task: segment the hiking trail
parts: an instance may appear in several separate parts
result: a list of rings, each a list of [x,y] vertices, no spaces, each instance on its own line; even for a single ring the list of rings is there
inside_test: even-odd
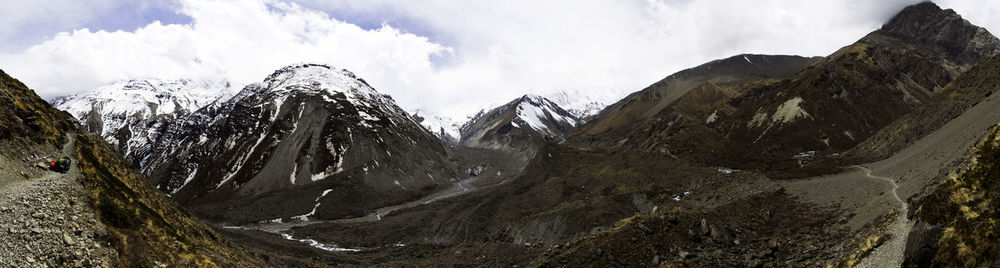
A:
[[[899,204],[899,210],[895,219],[886,229],[892,236],[889,241],[884,242],[873,250],[870,254],[859,263],[856,267],[901,267],[904,256],[905,245],[908,233],[914,223],[909,221],[906,216],[908,209],[908,204],[899,195],[897,191],[899,186],[894,180],[890,178],[872,175],[871,170],[865,167],[857,165],[851,167],[865,171],[865,176],[885,181],[892,186],[891,191],[893,197]]]

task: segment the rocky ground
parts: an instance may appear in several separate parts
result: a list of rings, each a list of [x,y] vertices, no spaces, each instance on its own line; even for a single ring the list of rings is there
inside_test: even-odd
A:
[[[110,267],[117,256],[112,248],[102,243],[100,238],[107,235],[107,230],[95,217],[95,212],[83,201],[84,191],[80,185],[73,180],[73,172],[66,174],[47,172],[43,177],[7,183],[0,186],[0,245],[0,263],[17,267]]]

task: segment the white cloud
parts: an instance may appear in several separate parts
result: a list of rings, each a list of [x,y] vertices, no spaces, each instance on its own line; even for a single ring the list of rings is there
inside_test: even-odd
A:
[[[82,29],[67,33],[60,33],[52,39],[31,47],[21,53],[0,55],[0,60],[9,73],[24,81],[46,98],[89,89],[118,80],[136,77],[165,77],[225,78],[244,83],[259,81],[278,68],[297,62],[324,62],[355,71],[383,88],[409,88],[431,73],[430,55],[448,53],[448,49],[418,36],[406,34],[387,26],[374,30],[365,30],[355,25],[335,20],[323,13],[280,2],[234,1],[183,1],[181,12],[194,20],[190,25],[164,25],[155,22],[132,32],[120,31],[110,32]],[[411,98],[406,92],[387,91]]]
[[[354,71],[382,92],[390,94],[406,109],[422,108],[453,117],[470,114],[491,104],[499,104],[524,93],[547,94],[562,90],[583,91],[611,99],[638,90],[670,73],[715,59],[741,53],[826,55],[878,28],[896,11],[918,0],[861,1],[671,1],[521,0],[499,1],[346,1],[293,0],[305,7],[282,2],[182,0],[180,12],[194,20],[190,25],[151,24],[134,31],[103,32],[84,29],[67,32],[18,53],[0,55],[0,66],[49,98],[130,77],[224,77],[242,83],[258,81],[278,67],[298,62],[325,62]],[[991,28],[1000,24],[995,8],[986,0],[944,0],[940,5],[953,8],[971,21]],[[339,15],[346,17],[392,17],[391,24],[370,31],[335,18]],[[426,34],[430,39],[407,32]]]

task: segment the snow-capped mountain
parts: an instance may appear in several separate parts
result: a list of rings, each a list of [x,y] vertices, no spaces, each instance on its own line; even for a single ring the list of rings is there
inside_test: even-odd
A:
[[[514,149],[521,150],[531,146],[538,140],[562,140],[565,134],[581,124],[579,119],[553,102],[543,97],[535,95],[526,95],[499,107],[478,114],[461,127],[461,141],[463,145],[474,147]]]
[[[180,79],[176,80],[135,79],[121,81],[83,93],[59,98],[52,101],[53,106],[68,112],[78,119],[91,132],[98,133],[134,163],[139,163],[149,152],[149,147],[158,138],[161,131],[174,120],[185,116],[213,102],[226,100],[239,91],[228,82],[221,81]]]
[[[581,90],[576,90],[572,91],[562,91],[546,96],[546,98],[557,104],[578,119],[584,123],[596,115],[610,103],[616,101],[622,97],[621,95],[608,93],[603,96],[596,96],[590,92],[585,92]]]
[[[457,120],[447,117],[438,115],[422,109],[418,109],[412,113],[412,117],[429,131],[444,142],[451,145],[458,144],[461,138],[460,129],[462,124]]]
[[[242,222],[294,217],[304,219],[313,217],[334,218],[363,215],[373,208],[410,201],[458,179],[457,169],[447,160],[449,153],[443,144],[396,105],[392,98],[377,92],[363,80],[346,70],[315,64],[300,64],[286,67],[276,71],[262,82],[249,85],[228,101],[211,105],[169,126],[144,171],[159,188],[198,212],[221,220]]]

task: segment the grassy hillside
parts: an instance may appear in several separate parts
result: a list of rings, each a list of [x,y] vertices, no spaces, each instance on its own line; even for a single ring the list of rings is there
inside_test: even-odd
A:
[[[925,266],[996,267],[1000,264],[1000,207],[996,206],[1000,203],[1000,124],[991,129],[986,139],[973,151],[970,163],[959,175],[951,177],[921,203],[918,215],[918,219],[939,230],[936,235],[932,235],[925,247],[931,250],[907,260],[913,265]]]
[[[113,246],[119,253],[121,263],[150,264],[155,262],[170,265],[201,267],[224,266],[254,266],[257,260],[236,246],[231,244],[206,226],[198,222],[187,212],[154,188],[129,165],[97,135],[77,135],[75,159],[78,159],[82,184],[89,188],[100,220],[109,227],[109,237]]]

